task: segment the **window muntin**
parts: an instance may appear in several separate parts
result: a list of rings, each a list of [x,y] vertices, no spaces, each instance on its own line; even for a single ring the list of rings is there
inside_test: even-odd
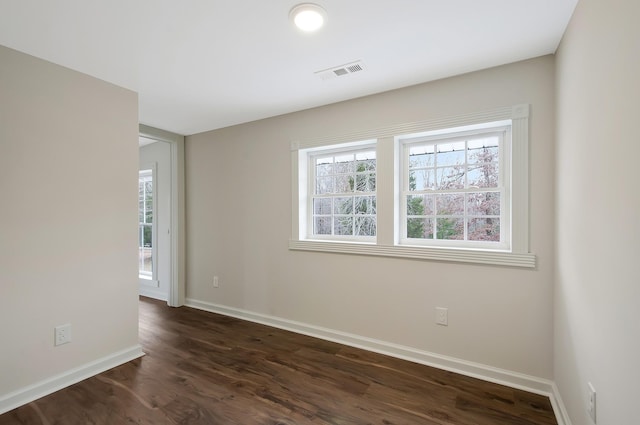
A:
[[[374,241],[377,231],[377,215],[376,178],[377,162],[375,144],[355,149],[337,149],[333,147],[308,153],[310,175],[309,182],[310,203],[308,207],[310,221],[308,238],[321,239]]]
[[[400,202],[400,244],[493,249],[509,249],[509,223],[508,198],[509,176],[506,170],[504,153],[508,150],[510,127],[501,126],[468,132],[452,132],[433,136],[422,136],[410,135],[396,138],[403,154],[399,165],[402,169],[402,184]]]

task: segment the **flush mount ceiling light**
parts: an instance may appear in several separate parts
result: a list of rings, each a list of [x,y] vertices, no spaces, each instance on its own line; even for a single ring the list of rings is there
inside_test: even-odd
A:
[[[291,10],[289,16],[292,22],[301,30],[307,32],[312,32],[317,30],[322,27],[326,18],[326,11],[321,6],[310,3],[304,3],[294,6]]]

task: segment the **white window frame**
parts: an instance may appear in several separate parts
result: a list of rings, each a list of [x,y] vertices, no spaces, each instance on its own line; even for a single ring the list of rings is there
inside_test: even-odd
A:
[[[536,267],[536,256],[529,251],[529,156],[529,104],[522,104],[488,111],[366,130],[352,134],[291,142],[292,186],[292,225],[289,249],[296,250],[393,257],[440,261],[473,263],[532,268]],[[511,166],[509,170],[511,187],[510,248],[501,250],[480,248],[404,245],[400,243],[400,210],[399,203],[400,192],[399,147],[397,136],[418,133],[426,133],[434,135],[447,133],[450,129],[484,125],[501,121],[511,121]],[[309,170],[307,156],[312,150],[320,150],[330,145],[355,146],[360,142],[345,143],[345,141],[375,140],[377,147],[377,238],[375,243],[311,239],[307,239],[308,191]]]
[[[305,239],[312,239],[338,241],[347,241],[365,243],[375,243],[377,236],[336,235],[319,235],[313,234],[314,225],[313,220],[315,215],[313,211],[313,199],[323,197],[315,194],[316,181],[315,162],[317,158],[329,156],[334,156],[360,153],[366,151],[376,151],[376,145],[375,141],[363,141],[344,145],[333,145],[319,149],[314,149],[302,150],[301,153],[306,157],[308,173],[307,200],[307,213],[306,235]],[[339,194],[327,194],[327,198],[333,198],[347,196],[377,196],[377,192],[358,192],[354,190],[353,192],[347,192]],[[335,216],[333,210],[331,216]],[[358,216],[353,215],[354,219]]]
[[[511,119],[496,122],[448,129],[446,133],[439,131],[409,134],[395,137],[395,142],[399,151],[398,159],[399,185],[398,197],[396,198],[397,206],[400,212],[397,222],[397,245],[412,245],[445,248],[461,248],[491,250],[509,251],[511,244],[510,230],[511,188],[511,174],[510,170],[511,152]],[[406,237],[407,217],[406,195],[411,192],[408,187],[409,181],[409,166],[407,162],[409,147],[420,145],[466,142],[471,139],[486,136],[495,136],[499,138],[499,152],[498,167],[499,173],[498,186],[486,190],[501,193],[500,213],[500,242],[485,242],[464,240],[418,239]],[[427,194],[467,193],[475,191],[469,188],[464,189],[415,191]],[[465,211],[462,217],[465,221],[468,217]],[[466,235],[466,224],[464,234]]]

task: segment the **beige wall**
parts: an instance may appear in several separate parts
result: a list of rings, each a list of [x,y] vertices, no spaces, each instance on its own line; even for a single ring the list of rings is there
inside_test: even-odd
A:
[[[552,320],[553,216],[554,57],[549,56],[324,107],[191,136],[186,139],[187,253],[187,298],[284,318],[544,378],[552,378]],[[539,256],[537,270],[334,254],[288,251],[291,228],[290,142],[346,133],[393,124],[453,116],[521,103],[532,104],[530,141],[531,163],[531,250]],[[449,327],[435,326],[434,306],[449,307]],[[220,275],[220,289],[212,288],[213,275]]]
[[[138,151],[137,94],[84,75],[0,46],[0,324],[0,403],[8,394],[126,349],[137,346],[136,185]],[[56,348],[53,344],[54,326],[71,322],[73,342]]]
[[[638,275],[638,261],[640,257],[640,193],[635,170],[640,158],[640,138],[636,127],[640,114],[640,27],[637,22],[640,12],[640,2],[633,0],[614,0],[610,1],[580,0],[561,45],[557,59],[558,114],[557,153],[557,261],[555,301],[555,378],[574,425],[587,424],[587,383],[591,381],[597,392],[598,425],[637,424],[640,374],[640,279]]]

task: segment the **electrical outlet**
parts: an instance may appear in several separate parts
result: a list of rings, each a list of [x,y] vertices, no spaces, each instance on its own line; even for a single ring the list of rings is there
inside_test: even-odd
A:
[[[448,326],[448,308],[436,307],[436,324],[446,326]]]
[[[54,345],[57,346],[72,342],[71,341],[71,324],[66,324],[55,327],[54,332]]]
[[[596,392],[592,384],[588,382],[588,403],[587,408],[589,415],[595,425],[596,421]]]
[[[218,276],[214,276],[213,281],[213,286],[214,288],[218,288],[219,286],[219,278]]]

